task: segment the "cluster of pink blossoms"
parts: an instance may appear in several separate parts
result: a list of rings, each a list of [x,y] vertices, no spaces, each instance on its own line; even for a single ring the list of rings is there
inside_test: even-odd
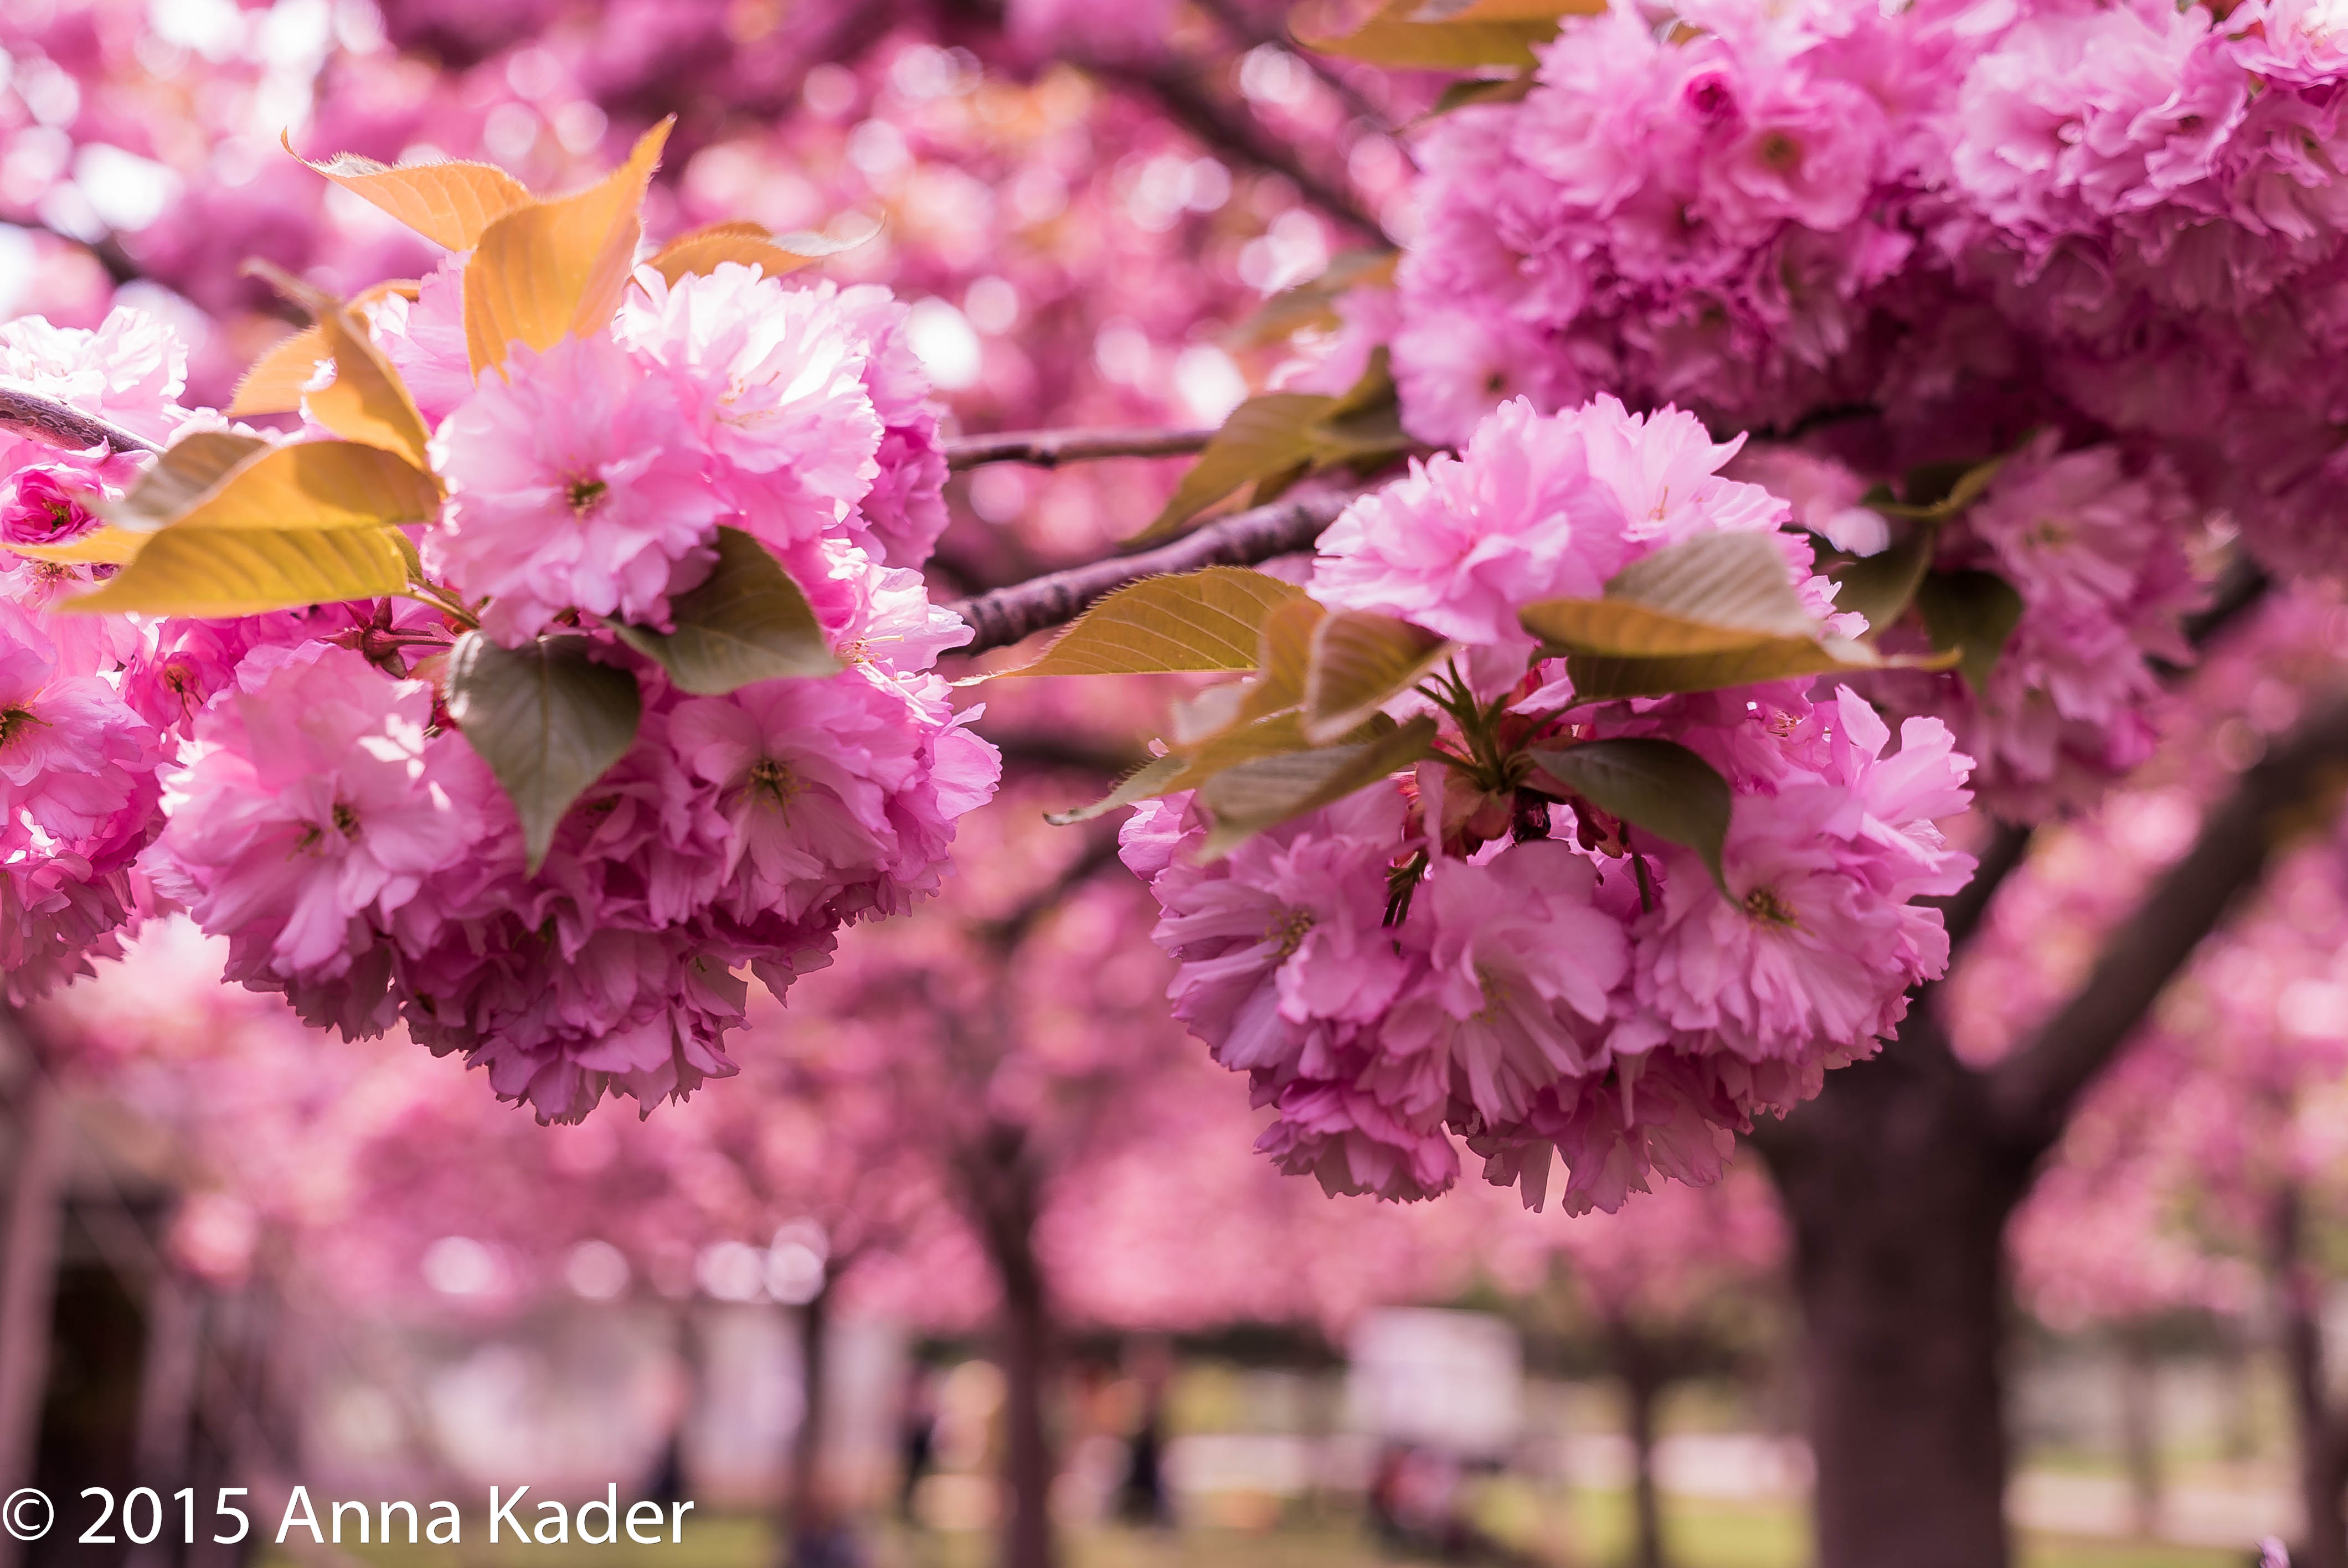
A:
[[[1927,465],[1982,462],[2052,429],[2031,457],[2067,517],[2099,480],[2123,495],[2075,538],[2071,559],[2127,563],[2135,580],[2033,597],[1986,710],[1996,734],[1976,738],[1993,805],[2030,815],[2077,802],[2080,784],[2144,753],[2150,686],[2136,656],[2174,645],[2181,555],[2202,519],[2223,513],[2270,569],[2330,568],[2342,558],[2330,510],[2348,462],[2337,433],[2348,413],[2348,37],[2315,0],[2256,0],[2238,6],[2038,0],[1990,8],[1939,0],[1890,8],[1852,0],[1775,8],[1686,0],[1663,25],[1637,6],[1566,21],[1521,102],[1476,105],[1440,118],[1421,147],[1421,231],[1400,261],[1393,296],[1349,310],[1354,333],[1390,340],[1407,425],[1426,440],[1458,441],[1498,398],[1518,393],[1551,410],[1610,390],[1639,407],[1675,402],[1721,428],[1775,430],[1876,484]],[[1942,546],[1942,559],[2007,574],[2012,518],[1990,518]]]
[[[473,384],[453,270],[376,310],[372,329],[417,395],[448,504],[414,536],[437,583],[480,610],[484,632],[516,646],[544,630],[582,628],[590,658],[631,674],[644,706],[633,745],[568,812],[533,873],[514,805],[444,706],[436,667],[453,631],[438,610],[406,599],[212,621],[48,614],[41,600],[105,569],[17,563],[7,582],[34,612],[0,624],[0,780],[11,818],[8,897],[58,906],[26,941],[44,941],[46,968],[7,967],[27,994],[71,969],[129,909],[131,856],[156,891],[231,941],[230,979],[285,994],[305,1019],[358,1037],[402,1022],[418,1041],[487,1067],[493,1088],[551,1120],[580,1118],[609,1091],[652,1102],[731,1071],[722,1035],[743,1018],[747,968],[777,990],[827,959],[843,924],[900,913],[939,885],[957,818],[990,796],[1000,769],[930,667],[968,630],[929,601],[917,569],[944,523],[937,417],[901,332],[904,311],[880,288],[793,287],[731,264],[669,284],[646,269],[610,333],[565,339]],[[707,578],[721,525],[766,544],[804,591],[842,669],[832,676],[761,681],[722,696],[690,696],[601,627],[605,617],[667,630],[671,599]],[[85,508],[22,525],[59,457],[17,470],[9,526],[52,542],[95,525]],[[46,890],[87,861],[111,904]],[[94,497],[130,477],[91,462],[73,493]],[[77,681],[48,678],[58,638],[77,639]],[[81,366],[110,366],[119,351],[83,333]],[[60,389],[90,413],[120,411]]]
[[[160,826],[158,770],[168,759],[167,728],[118,673],[145,652],[144,636],[125,622],[48,616],[46,609],[89,576],[86,569],[33,562],[5,547],[62,542],[96,527],[90,506],[122,495],[144,466],[105,446],[66,451],[9,430],[0,436],[0,969],[8,1000],[21,1003],[89,968],[89,958],[118,952],[118,930],[134,918],[146,896],[134,865]],[[96,331],[56,328],[36,318],[0,324],[0,381],[64,401],[149,439],[161,439],[187,418],[174,402],[183,384],[186,356],[170,332],[151,318],[128,309],[114,311]]]
[[[2169,462],[2106,443],[2065,451],[2054,432],[2042,432],[2000,466],[1976,503],[1938,527],[1930,547],[1930,565],[1943,574],[1987,573],[2016,591],[2023,608],[1979,693],[1960,671],[1890,670],[1859,678],[1862,692],[1895,712],[1938,714],[1977,763],[1972,783],[1980,805],[2008,820],[2028,822],[2084,806],[2153,754],[2163,692],[2150,661],[2184,664],[2192,658],[2179,624],[2207,596],[2185,550],[2195,509]],[[1892,547],[1890,520],[1865,506],[1865,481],[1843,464],[1795,447],[1746,447],[1730,471],[1789,498],[1797,522],[1846,552],[1867,558]],[[1885,651],[1923,653],[1928,638],[1912,621],[1883,629]]]
[[[1937,719],[1908,718],[1898,737],[1852,690],[1793,681],[1668,698],[1571,704],[1571,681],[1518,626],[1518,609],[1550,596],[1591,597],[1621,568],[1660,548],[1729,529],[1768,533],[1783,546],[1789,579],[1829,628],[1832,597],[1783,500],[1717,472],[1734,452],[1674,409],[1640,419],[1606,399],[1546,417],[1514,401],[1480,425],[1460,456],[1438,456],[1353,506],[1323,538],[1310,592],[1330,607],[1396,614],[1461,645],[1457,669],[1476,691],[1511,697],[1500,735],[1517,746],[1643,736],[1676,741],[1719,771],[1734,793],[1719,888],[1698,855],[1541,794],[1487,798],[1437,761],[1198,862],[1205,824],[1188,795],[1150,802],[1125,827],[1125,856],[1162,906],[1156,938],[1180,961],[1174,1009],[1278,1114],[1261,1146],[1291,1172],[1313,1171],[1329,1189],[1416,1199],[1443,1191],[1457,1178],[1457,1133],[1496,1181],[1543,1201],[1553,1148],[1566,1165],[1566,1208],[1616,1207],[1654,1171],[1692,1182],[1716,1176],[1735,1130],[1816,1093],[1824,1070],[1868,1055],[1904,1015],[1909,988],[1944,970],[1949,950],[1938,911],[1910,902],[1962,887],[1974,863],[1945,843],[1934,822],[1966,810],[1969,764]]]

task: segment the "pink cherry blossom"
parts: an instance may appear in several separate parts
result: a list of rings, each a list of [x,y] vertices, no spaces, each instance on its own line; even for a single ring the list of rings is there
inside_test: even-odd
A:
[[[706,483],[695,436],[668,381],[653,364],[602,336],[567,337],[542,354],[520,347],[443,422],[432,443],[433,463],[450,487],[444,521],[423,538],[427,563],[469,594],[491,599],[484,626],[516,643],[547,626],[565,609],[659,626],[666,624],[668,597],[705,577],[714,558],[708,548],[726,507]]]

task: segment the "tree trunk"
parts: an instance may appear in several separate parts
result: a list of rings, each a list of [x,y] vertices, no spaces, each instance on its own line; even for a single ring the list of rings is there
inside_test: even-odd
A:
[[[167,1499],[182,1485],[192,1484],[190,1462],[191,1426],[202,1346],[201,1300],[194,1285],[166,1265],[153,1271],[147,1303],[147,1345],[142,1365],[134,1464],[136,1477]],[[132,1547],[125,1561],[129,1568],[161,1568],[178,1559],[167,1530],[156,1542]]]
[[[1666,1562],[1660,1501],[1655,1473],[1656,1419],[1660,1396],[1666,1382],[1656,1350],[1627,1321],[1610,1324],[1609,1337],[1625,1400],[1625,1427],[1632,1451],[1632,1492],[1633,1524],[1633,1568],[1663,1568]]]
[[[2161,1524],[2163,1484],[2157,1384],[2158,1369],[2149,1324],[2139,1321],[2122,1325],[2118,1334],[2119,1368],[2119,1425],[2124,1464],[2129,1485],[2132,1533],[2147,1541],[2158,1537]]]
[[[2002,1348],[2007,1319],[2002,1237],[2005,1222],[2025,1184],[2030,1163],[1993,1135],[1982,1082],[1951,1056],[1928,1009],[1920,1004],[1879,1060],[1828,1074],[1822,1095],[1756,1137],[1793,1222],[1795,1283],[1801,1307],[1809,1433],[1817,1471],[1814,1512],[1818,1568],[2003,1568],[2012,1559],[2003,1502],[2009,1459],[2003,1411]]]
[[[803,1409],[793,1444],[788,1494],[795,1513],[806,1514],[816,1502],[823,1485],[823,1453],[828,1416],[826,1382],[828,1377],[832,1278],[828,1270],[819,1290],[801,1307],[798,1325]]]
[[[998,1352],[1005,1381],[1004,1492],[1007,1506],[1001,1534],[1001,1568],[1054,1568],[1056,1556],[1048,1504],[1056,1471],[1046,1418],[1045,1397],[1052,1359],[1052,1326],[1046,1281],[1034,1246],[1034,1229],[1040,1209],[1041,1184],[1021,1129],[996,1123],[966,1153],[963,1163],[983,1241],[1003,1293]]]
[[[2276,1194],[2271,1215],[2270,1262],[2277,1298],[2280,1333],[2299,1450],[2299,1481],[2306,1527],[2291,1557],[2297,1568],[2348,1568],[2348,1529],[2343,1529],[2342,1505],[2343,1459],[2340,1432],[2331,1412],[2322,1332],[2320,1288],[2305,1255],[2303,1195],[2288,1184]]]
[[[62,1217],[62,1182],[67,1134],[64,1106],[46,1073],[36,1067],[22,1081],[6,1211],[6,1232],[0,1243],[0,1494],[9,1493],[33,1481],[46,1378]],[[23,1559],[23,1545],[0,1531],[0,1568],[12,1568]]]

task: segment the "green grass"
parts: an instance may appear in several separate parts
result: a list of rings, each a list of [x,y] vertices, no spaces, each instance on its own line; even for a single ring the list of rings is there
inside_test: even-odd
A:
[[[1074,1532],[1066,1543],[1065,1568],[1400,1568],[1374,1547],[1354,1522],[1336,1521],[1250,1532],[1199,1528],[1164,1534],[1107,1528]],[[777,1568],[777,1554],[767,1523],[755,1518],[720,1517],[688,1522],[682,1544],[549,1547],[516,1543],[487,1544],[485,1521],[468,1518],[461,1546],[344,1547],[354,1558],[386,1568]],[[1666,1503],[1665,1529],[1674,1568],[1805,1568],[1808,1531],[1797,1509],[1785,1504],[1750,1504],[1674,1498]],[[1530,1555],[1565,1568],[1612,1568],[1628,1560],[1630,1516],[1626,1494],[1580,1491],[1569,1496],[1513,1497],[1495,1512],[1492,1527]],[[2249,1553],[2160,1544],[2036,1536],[2024,1539],[2018,1568],[2242,1568]],[[993,1542],[983,1533],[918,1534],[888,1529],[873,1540],[872,1568],[991,1568]],[[262,1568],[304,1568],[298,1559],[282,1550],[263,1553]]]

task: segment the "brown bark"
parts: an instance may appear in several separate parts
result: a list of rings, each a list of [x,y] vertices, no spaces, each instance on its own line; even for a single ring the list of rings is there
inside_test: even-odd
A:
[[[795,1514],[803,1518],[820,1510],[823,1478],[823,1457],[829,1412],[827,1389],[833,1278],[828,1269],[821,1288],[801,1307],[798,1327],[803,1410],[793,1441],[789,1496]]]
[[[2158,1536],[2161,1521],[2164,1480],[2161,1461],[2157,1379],[2158,1365],[2149,1324],[2139,1321],[2124,1324],[2118,1332],[2119,1430],[2124,1467],[2128,1481],[2132,1533],[2142,1540]]]
[[[1953,1060],[1926,1010],[1918,1009],[1879,1061],[1830,1075],[1825,1093],[1760,1142],[1793,1221],[1795,1286],[1801,1305],[1817,1483],[1813,1503],[1820,1568],[2003,1568],[2011,1555],[2002,1501],[2009,1456],[2003,1419],[2001,1349],[2006,1317],[2001,1233],[2027,1174],[1992,1138],[1978,1082]]]
[[[0,1496],[32,1483],[46,1378],[62,1215],[62,1176],[67,1137],[66,1112],[54,1085],[36,1061],[25,1076],[18,1096],[16,1143],[9,1176],[5,1237],[0,1241]],[[0,1568],[10,1568],[22,1560],[22,1544],[0,1532]]]
[[[1661,1357],[1635,1327],[1622,1320],[1610,1324],[1608,1337],[1616,1374],[1624,1396],[1625,1434],[1631,1446],[1633,1538],[1632,1568],[1664,1568],[1667,1559],[1655,1466],[1658,1406],[1668,1378]]]
[[[2342,1504],[2344,1480],[2348,1480],[2348,1450],[2343,1450],[2342,1427],[2331,1409],[2322,1342],[2320,1281],[2306,1255],[2304,1198],[2295,1186],[2286,1184],[2276,1194],[2270,1215],[2270,1266],[2277,1298],[2280,1337],[2299,1454],[2299,1489],[2306,1525],[2291,1555],[2296,1568],[2348,1568],[2348,1527],[2344,1527]]]
[[[1053,1362],[1052,1325],[1047,1283],[1034,1245],[1034,1229],[1040,1212],[1041,1181],[1022,1128],[995,1122],[962,1160],[981,1237],[1003,1295],[997,1348],[1005,1384],[1003,1491],[1005,1506],[1000,1539],[1000,1568],[1053,1568],[1057,1559],[1048,1503],[1056,1469],[1047,1422],[1046,1394]]]
[[[2088,1086],[2125,1046],[2168,981],[2265,872],[2281,842],[2336,815],[2338,763],[2348,754],[2348,704],[2335,695],[2317,703],[2209,813],[2195,843],[2113,935],[2081,988],[2026,1044],[1988,1070],[1971,1070],[1953,1058],[1925,989],[1878,1061],[1830,1074],[1818,1098],[1754,1135],[1791,1216],[1818,1477],[1814,1508],[1819,1568],[2003,1568],[2012,1558],[2002,1503],[2010,1454],[2003,1424],[2001,1362],[2007,1317],[2003,1235],[2005,1224]],[[1946,906],[1952,933],[1970,932],[2025,844],[2002,834],[1975,886]]]
[[[1248,565],[1309,549],[1352,497],[1323,494],[1288,499],[1247,510],[1202,527],[1168,545],[1148,551],[1092,562],[956,601],[947,607],[973,628],[973,641],[954,651],[968,656],[1017,641],[1035,631],[1069,620],[1108,592],[1146,577],[1189,571],[1211,565]]]
[[[957,471],[983,465],[1006,462],[1051,468],[1070,463],[1117,457],[1157,457],[1197,454],[1211,440],[1216,431],[1155,428],[1076,428],[1014,432],[948,438],[944,444],[949,468]]]

